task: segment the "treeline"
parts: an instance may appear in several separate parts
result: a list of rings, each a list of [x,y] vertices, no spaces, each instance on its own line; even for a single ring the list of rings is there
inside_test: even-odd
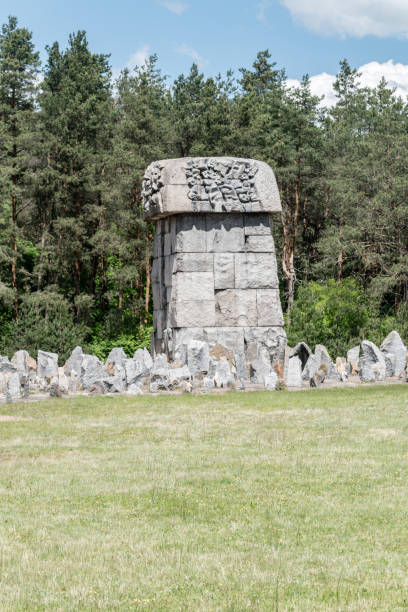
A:
[[[289,321],[292,304],[295,300],[299,319],[298,292],[305,300],[307,283],[331,284],[353,287],[371,320],[399,322],[408,319],[408,106],[382,81],[376,89],[361,88],[357,72],[343,60],[334,86],[338,103],[330,109],[323,108],[319,99],[311,94],[309,77],[304,77],[299,88],[288,88],[285,71],[274,64],[268,51],[259,52],[251,68],[242,68],[239,74],[205,78],[193,63],[190,72],[169,83],[158,67],[157,56],[151,56],[142,67],[124,71],[113,83],[108,56],[91,52],[84,31],[71,35],[64,50],[56,42],[47,48],[48,59],[42,68],[30,34],[13,16],[2,27],[0,37],[0,312],[1,350],[36,347],[68,351],[75,342],[88,342],[101,354],[118,341],[130,350],[146,341],[151,320],[150,262],[153,227],[142,220],[141,185],[145,167],[153,160],[170,157],[220,155],[255,158],[270,163],[276,174],[283,206],[282,219],[275,222],[275,237],[281,258],[282,297]],[[293,320],[288,332],[296,339],[296,325]]]

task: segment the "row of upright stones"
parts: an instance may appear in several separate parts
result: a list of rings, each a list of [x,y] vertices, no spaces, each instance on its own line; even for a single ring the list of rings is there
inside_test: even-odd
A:
[[[322,345],[316,345],[314,353],[305,342],[301,342],[294,347],[288,350],[288,363],[286,381],[288,387],[301,387],[304,381],[308,381],[311,387],[318,387],[326,380],[332,380],[345,382],[359,377],[361,382],[379,382],[384,381],[388,378],[398,378],[408,380],[408,350],[397,331],[393,330],[386,337],[380,347],[376,346],[373,342],[365,340],[360,344],[347,351],[347,357],[337,357],[334,364],[326,348]]]
[[[132,358],[128,358],[122,348],[113,348],[104,364],[95,356],[84,353],[80,347],[76,347],[64,365],[59,367],[57,354],[38,350],[37,361],[24,350],[17,351],[9,362],[8,357],[0,357],[0,392],[10,400],[46,393],[55,397],[80,393],[126,393],[134,395],[164,391],[182,390],[187,392],[196,391],[210,391],[215,388],[227,389],[242,388],[235,365],[233,352],[218,344],[211,348],[203,341],[189,340],[186,351],[186,364],[169,363],[164,353],[157,354],[153,359],[147,349],[138,349]],[[372,342],[366,341],[348,351],[347,358],[337,358],[335,364],[323,345],[317,345],[313,353],[304,341],[287,351],[287,364],[285,381],[289,387],[301,387],[308,382],[312,386],[319,386],[326,380],[345,381],[359,378],[363,382],[383,381],[390,377],[408,380],[407,350],[398,333],[393,330],[378,349]],[[268,389],[278,389],[280,385],[278,374],[265,368],[251,371],[250,381]]]

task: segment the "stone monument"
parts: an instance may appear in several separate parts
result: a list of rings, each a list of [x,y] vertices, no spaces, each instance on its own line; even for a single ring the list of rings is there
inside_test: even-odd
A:
[[[275,250],[271,227],[272,215],[282,210],[274,173],[266,163],[248,159],[208,157],[172,159],[153,162],[146,170],[143,186],[143,205],[145,220],[156,221],[152,273],[152,286],[154,306],[154,329],[151,348],[154,354],[165,353],[170,360],[186,364],[189,343],[194,340],[206,342],[210,348],[220,344],[233,354],[238,378],[251,378],[251,371],[264,366],[269,369],[279,362],[283,366],[286,338],[280,301]]]

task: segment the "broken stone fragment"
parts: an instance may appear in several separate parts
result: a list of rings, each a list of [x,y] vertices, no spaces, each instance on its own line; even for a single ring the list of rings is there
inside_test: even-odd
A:
[[[321,364],[317,371],[315,372],[313,376],[310,380],[310,387],[314,388],[319,387],[323,383],[327,376],[327,368],[325,364]]]

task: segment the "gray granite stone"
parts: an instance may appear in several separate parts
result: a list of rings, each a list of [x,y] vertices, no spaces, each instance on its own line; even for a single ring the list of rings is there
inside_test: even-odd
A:
[[[399,377],[405,369],[407,361],[406,362],[407,348],[404,344],[399,334],[395,330],[390,332],[381,345],[380,350],[384,353],[389,353],[395,355],[395,364],[391,376]]]
[[[278,288],[277,268],[276,259],[273,253],[235,253],[235,284],[236,288],[246,289],[251,288]]]
[[[37,373],[39,377],[44,378],[50,378],[54,376],[58,373],[58,354],[44,351],[38,349],[37,368]]]
[[[289,363],[286,383],[287,387],[302,387],[302,367],[301,360],[296,356],[289,358]]]
[[[255,290],[226,289],[217,291],[215,295],[216,321],[216,325],[222,327],[227,327],[231,326],[238,327],[257,326],[257,298]]]
[[[214,285],[215,289],[223,289],[234,288],[235,282],[234,253],[222,252],[220,253],[214,253],[213,257],[214,259],[213,263],[214,275]]]
[[[279,289],[257,289],[256,292],[257,316],[257,325],[262,327],[273,326],[283,326],[283,317],[280,300]]]
[[[242,215],[231,214],[229,215],[206,215],[207,242],[207,248],[208,252],[238,252],[244,250],[245,241],[243,221]]]

